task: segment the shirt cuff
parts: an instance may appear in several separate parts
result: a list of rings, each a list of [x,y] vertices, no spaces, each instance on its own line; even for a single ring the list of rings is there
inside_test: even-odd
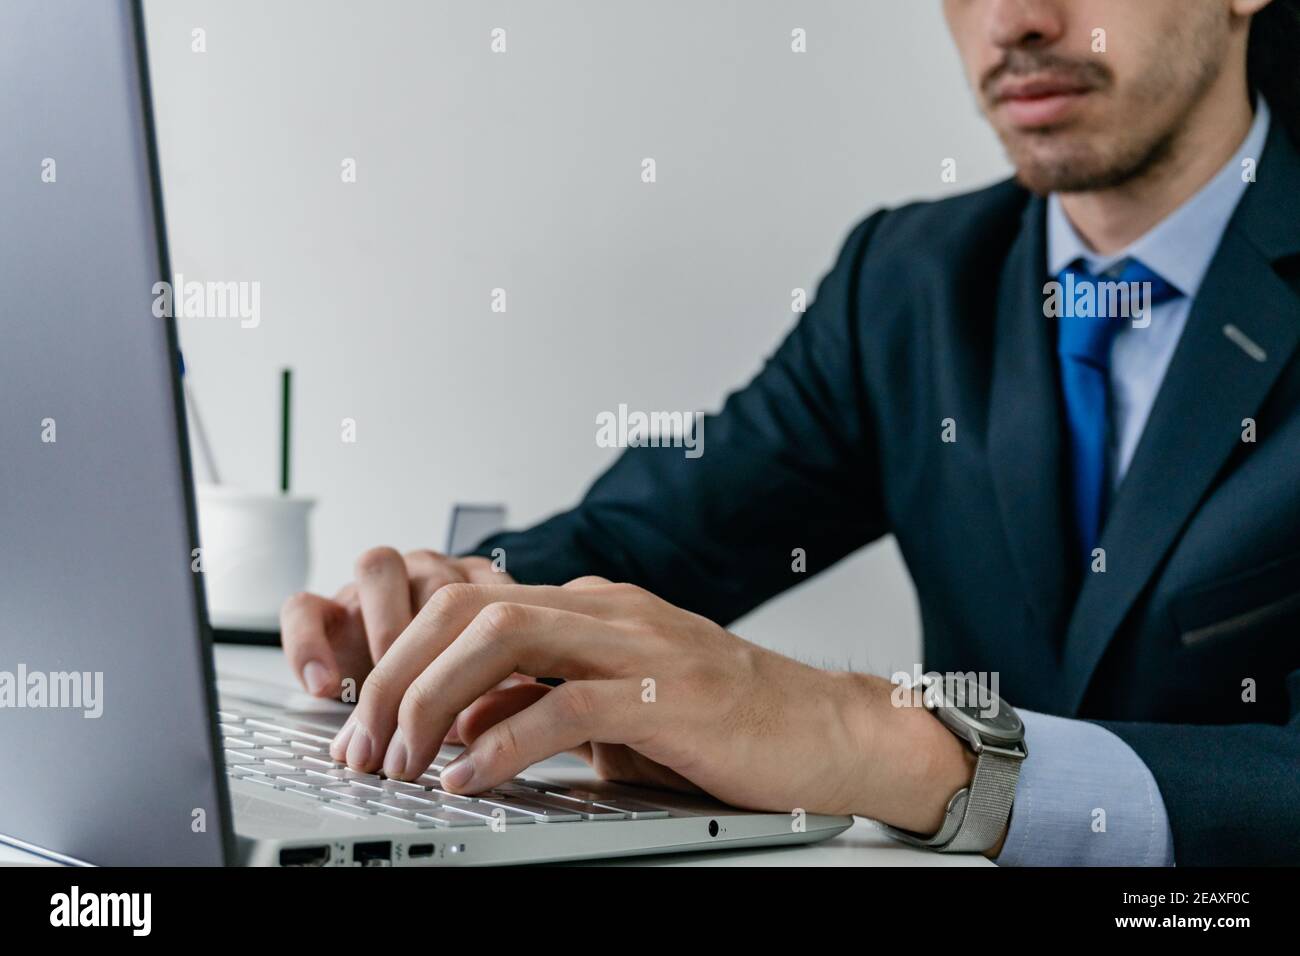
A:
[[[1164,803],[1152,774],[1138,755],[1116,735],[1094,723],[1018,710],[1025,726],[1028,757],[1022,762],[1008,833],[996,864],[1006,866],[1173,866],[1173,842]]]

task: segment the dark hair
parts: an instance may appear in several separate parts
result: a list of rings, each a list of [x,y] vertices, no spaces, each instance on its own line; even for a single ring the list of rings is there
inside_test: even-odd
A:
[[[1255,15],[1251,27],[1248,51],[1248,76],[1252,93],[1261,93],[1276,117],[1296,141],[1300,144],[1300,0],[1275,0]]]

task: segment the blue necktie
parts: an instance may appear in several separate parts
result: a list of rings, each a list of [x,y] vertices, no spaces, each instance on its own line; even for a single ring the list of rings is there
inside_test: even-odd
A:
[[[1071,490],[1071,506],[1076,540],[1086,569],[1100,535],[1107,491],[1108,396],[1110,353],[1114,337],[1124,324],[1138,318],[1136,310],[1139,303],[1148,310],[1182,295],[1178,290],[1135,259],[1128,260],[1119,276],[1096,276],[1085,270],[1080,260],[1061,272],[1063,313],[1059,319],[1057,348],[1069,435]],[[1125,291],[1140,288],[1141,299],[1130,299],[1128,316],[1121,315],[1124,298],[1103,294],[1114,285],[1099,289],[1098,283],[1151,283],[1147,286],[1125,285]]]

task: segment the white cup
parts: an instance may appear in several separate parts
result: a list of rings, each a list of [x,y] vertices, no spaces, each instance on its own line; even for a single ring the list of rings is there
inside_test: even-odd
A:
[[[199,485],[197,489],[199,532],[203,572],[210,622],[216,627],[257,630],[276,630],[280,607],[286,599],[306,586],[310,569],[309,515],[316,502],[309,498],[247,491],[225,486]]]

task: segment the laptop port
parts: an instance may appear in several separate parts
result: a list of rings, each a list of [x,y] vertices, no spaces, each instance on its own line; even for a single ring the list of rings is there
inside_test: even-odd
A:
[[[327,844],[320,846],[309,846],[281,848],[279,856],[279,862],[282,867],[319,867],[327,864],[330,857],[330,848]]]
[[[408,857],[412,859],[419,858],[426,858],[434,855],[434,844],[430,843],[424,843],[420,844],[413,844],[408,847]]]
[[[353,861],[363,866],[381,866],[388,865],[391,861],[391,841],[376,841],[357,843],[353,845]]]

